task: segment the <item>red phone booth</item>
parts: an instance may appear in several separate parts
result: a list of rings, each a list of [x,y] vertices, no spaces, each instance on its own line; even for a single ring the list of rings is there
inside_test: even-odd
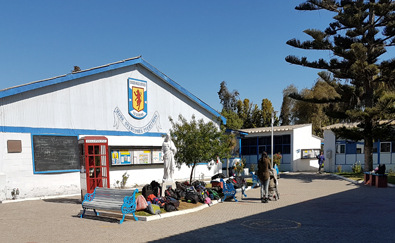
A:
[[[98,137],[89,136],[80,138],[78,142],[79,146],[80,173],[81,191],[81,199],[82,201],[86,193],[92,193],[96,187],[105,187],[110,188],[109,180],[108,145],[108,139],[105,137]]]

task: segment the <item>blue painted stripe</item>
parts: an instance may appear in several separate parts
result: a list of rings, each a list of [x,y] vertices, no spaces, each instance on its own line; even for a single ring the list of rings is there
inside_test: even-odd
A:
[[[2,132],[25,133],[38,134],[43,135],[48,134],[70,136],[88,135],[107,136],[128,136],[151,137],[161,137],[166,133],[155,133],[135,134],[130,132],[124,131],[120,131],[98,130],[76,129],[70,129],[48,128],[44,128],[24,127],[20,127],[2,126],[1,129]]]

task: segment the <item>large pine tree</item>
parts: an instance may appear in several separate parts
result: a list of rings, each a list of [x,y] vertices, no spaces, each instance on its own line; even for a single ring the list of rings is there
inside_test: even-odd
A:
[[[364,152],[365,156],[364,171],[371,171],[373,167],[373,142],[378,139],[388,139],[390,128],[390,123],[394,118],[394,107],[395,95],[394,91],[395,77],[395,59],[382,61],[378,60],[385,53],[387,48],[395,45],[395,2],[388,0],[373,1],[359,0],[346,0],[342,1],[326,0],[309,0],[294,9],[299,10],[326,10],[334,13],[333,21],[325,31],[310,29],[303,31],[312,37],[312,41],[301,42],[295,39],[289,40],[287,44],[297,48],[312,50],[327,50],[333,53],[334,58],[327,60],[321,59],[314,61],[308,61],[306,57],[301,58],[293,56],[286,57],[286,61],[290,63],[329,71],[333,75],[321,76],[327,83],[334,87],[340,97],[331,99],[305,99],[307,101],[319,103],[335,103],[336,110],[332,109],[328,110],[327,114],[344,122],[357,122],[359,127],[352,129],[343,128],[335,130],[336,136],[354,140],[364,139]],[[304,100],[302,96],[294,95],[293,97]]]

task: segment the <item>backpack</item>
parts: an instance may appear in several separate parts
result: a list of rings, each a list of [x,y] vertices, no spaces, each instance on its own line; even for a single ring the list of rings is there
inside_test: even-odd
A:
[[[192,192],[187,192],[185,198],[186,201],[192,203],[196,204],[199,200],[199,198],[197,194],[196,193],[191,191]]]
[[[154,192],[150,184],[146,184],[142,189],[142,194],[148,201],[148,197],[150,194],[154,194]]]
[[[180,203],[179,201],[173,198],[169,197],[167,197],[165,201],[164,209],[168,212],[176,211],[178,210],[177,208],[179,207]]]
[[[153,180],[150,184],[153,191],[153,194],[157,196],[158,197],[162,196],[161,195],[162,188],[159,183]]]
[[[160,207],[157,205],[150,203],[149,203],[147,208],[146,209],[147,212],[151,214],[160,214],[161,212]]]
[[[143,210],[145,210],[147,208],[148,204],[144,196],[143,195],[139,195],[136,200],[136,211]]]
[[[185,183],[181,183],[177,181],[176,182],[176,188],[182,190],[186,192],[187,190],[187,185],[183,184]]]
[[[174,198],[178,200],[179,198],[175,191],[173,190],[171,186],[169,187],[165,190],[165,195],[166,197],[170,197]]]
[[[210,180],[214,180],[218,178],[222,178],[223,179],[227,177],[222,173],[219,173],[217,174],[210,178],[212,179]]]
[[[214,190],[210,189],[208,189],[209,194],[211,199],[215,200],[219,200],[220,198],[219,194]]]
[[[376,173],[379,174],[385,174],[386,167],[385,164],[379,164],[378,167],[378,169]]]
[[[210,205],[211,203],[211,199],[208,197],[206,197],[204,201],[204,203]]]
[[[178,188],[177,188],[174,190],[176,194],[178,199],[185,198],[186,194],[186,191],[182,190]]]

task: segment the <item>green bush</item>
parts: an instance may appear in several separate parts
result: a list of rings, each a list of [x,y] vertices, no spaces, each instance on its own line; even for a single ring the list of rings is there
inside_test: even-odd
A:
[[[354,163],[351,168],[353,173],[361,173],[363,170],[360,162],[359,161],[355,163]]]

